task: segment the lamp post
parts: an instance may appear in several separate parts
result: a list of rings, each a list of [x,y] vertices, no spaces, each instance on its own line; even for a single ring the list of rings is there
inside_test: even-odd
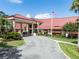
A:
[[[52,12],[50,15],[52,16],[51,21],[51,38],[53,34],[53,23],[55,12]]]
[[[52,33],[53,27],[52,29],[53,18],[51,18],[51,38],[53,34],[52,35],[53,31]]]

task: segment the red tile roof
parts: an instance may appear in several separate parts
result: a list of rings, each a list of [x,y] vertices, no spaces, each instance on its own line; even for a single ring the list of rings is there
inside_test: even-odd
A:
[[[11,19],[11,17],[15,17],[12,19],[17,18],[19,18],[25,20],[31,21],[40,22],[41,24],[41,21],[38,21],[38,20],[34,18],[30,18],[23,16],[19,14],[17,14],[7,17]]]
[[[26,20],[31,20],[31,18],[26,17],[19,14],[15,14],[15,15],[8,16],[7,18],[12,18],[13,16],[13,20],[15,18],[25,19]]]
[[[40,29],[50,29],[51,27],[51,23],[52,23],[52,28],[57,29],[61,29],[66,23],[70,22],[75,23],[75,22],[77,18],[76,16],[72,16],[74,17],[70,17],[60,18],[54,18],[48,19],[38,20],[42,22],[44,22],[39,26],[37,27]],[[52,21],[52,22],[51,22],[51,21]]]
[[[28,20],[33,20],[30,18],[26,17],[19,14],[15,14],[14,17],[17,18]]]

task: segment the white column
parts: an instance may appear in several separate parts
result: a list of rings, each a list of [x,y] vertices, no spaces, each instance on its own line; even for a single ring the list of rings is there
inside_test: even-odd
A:
[[[50,30],[48,28],[48,33],[50,36]]]
[[[26,31],[28,32],[28,25],[27,23],[27,27]]]
[[[13,30],[15,33],[15,21],[13,19]]]
[[[44,30],[40,30],[42,31],[42,34],[44,34]]]
[[[34,27],[32,22],[32,34],[33,36]]]
[[[39,23],[37,21],[37,33],[39,33],[39,28],[38,30]]]

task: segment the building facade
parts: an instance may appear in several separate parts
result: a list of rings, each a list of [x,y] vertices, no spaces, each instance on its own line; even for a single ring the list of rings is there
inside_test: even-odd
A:
[[[39,32],[38,31],[37,25],[38,27],[41,22],[37,21],[36,20],[32,18],[28,18],[24,16],[17,14],[15,15],[13,15],[6,18],[12,23],[13,27],[13,31],[21,33],[24,32],[28,32],[32,34],[35,33]]]
[[[20,32],[20,33],[25,32],[32,33],[30,34],[36,33],[49,34],[57,34],[55,35],[59,34],[63,34],[64,31],[63,31],[62,27],[67,23],[72,22],[70,23],[75,23],[77,19],[77,17],[75,16],[71,17],[57,18],[41,19],[38,20],[33,18],[28,18],[24,16],[17,14],[15,15],[9,16],[8,19],[11,23],[12,21],[13,27],[13,31]]]
[[[67,23],[76,23],[78,17],[76,16],[72,16],[74,17],[70,17],[58,18],[52,18],[40,20],[42,22],[44,22],[39,26],[37,27],[42,30],[41,31],[41,32],[49,34],[53,34],[57,35],[64,34],[65,33],[63,29],[63,26]],[[72,33],[76,35],[78,33],[76,32],[74,33]]]

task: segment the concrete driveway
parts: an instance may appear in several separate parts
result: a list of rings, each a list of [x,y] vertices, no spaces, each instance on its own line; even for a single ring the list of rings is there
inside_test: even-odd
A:
[[[50,40],[51,39],[43,36],[32,36],[28,37],[24,37],[24,39],[26,43],[23,47],[21,47],[19,48],[23,50],[21,53],[22,55],[21,59],[68,59],[68,57],[63,54],[60,49],[57,42],[56,41]]]

